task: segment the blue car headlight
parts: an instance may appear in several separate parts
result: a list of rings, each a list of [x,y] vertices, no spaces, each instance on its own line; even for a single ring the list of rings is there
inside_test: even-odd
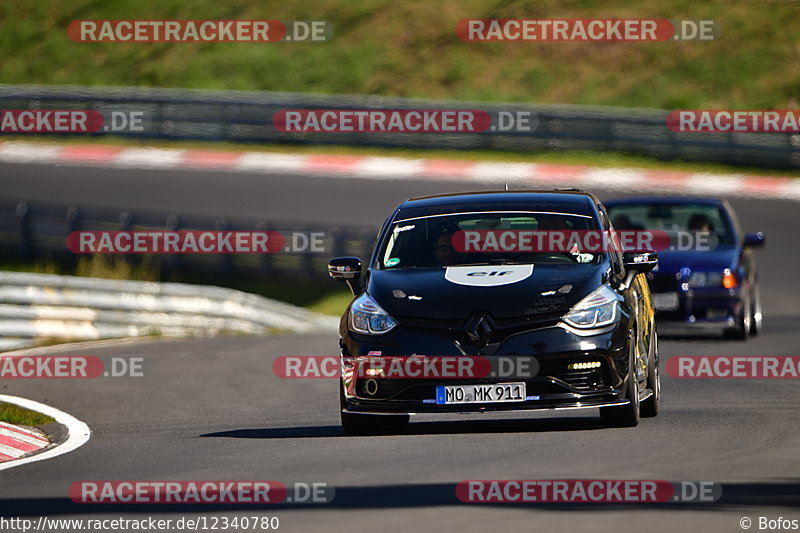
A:
[[[713,287],[717,288],[722,286],[723,276],[723,272],[692,272],[687,282],[688,288],[698,288]]]
[[[583,329],[603,327],[612,324],[617,320],[618,314],[618,298],[616,293],[605,284],[594,291],[575,305],[563,318],[563,321],[572,326]]]
[[[394,328],[397,324],[396,320],[391,317],[386,311],[382,309],[378,303],[365,292],[353,301],[350,307],[349,314],[349,325],[351,330],[358,333],[370,335],[377,335],[385,333]]]

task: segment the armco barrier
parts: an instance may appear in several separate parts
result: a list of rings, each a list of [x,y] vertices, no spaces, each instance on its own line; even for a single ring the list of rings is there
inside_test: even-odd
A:
[[[800,168],[800,135],[780,133],[675,133],[666,126],[666,110],[565,105],[542,105],[439,101],[351,95],[326,96],[317,94],[133,88],[95,88],[71,86],[30,86],[0,85],[0,109],[41,109],[46,110],[91,109],[103,112],[118,110],[144,112],[143,131],[118,131],[114,135],[137,138],[245,142],[327,144],[402,147],[529,151],[561,150],[614,151],[643,154],[661,158],[719,162],[782,168]],[[478,134],[406,133],[282,133],[273,127],[272,116],[282,109],[478,109],[487,111],[530,112],[533,126],[529,131],[489,131]],[[113,134],[107,131],[81,135],[87,138]]]
[[[274,329],[295,332],[335,331],[337,319],[310,312],[304,309],[251,294],[224,288],[183,284],[128,281],[0,271],[0,351],[30,346],[43,339],[88,340],[153,335],[190,335],[201,336],[229,332],[252,334],[267,332]]]
[[[321,244],[325,252],[313,252],[254,254],[162,254],[155,258],[166,275],[177,274],[238,277],[253,280],[327,280],[327,261],[330,257],[350,255],[369,257],[377,234],[377,228],[368,227],[286,223],[264,220],[245,220],[95,207],[79,207],[75,205],[0,199],[0,254],[17,260],[30,261],[52,258],[70,263],[76,261],[78,256],[69,251],[66,245],[67,235],[73,231],[150,231],[165,230],[288,231],[324,233]],[[126,259],[134,264],[141,260],[141,256],[127,254]]]

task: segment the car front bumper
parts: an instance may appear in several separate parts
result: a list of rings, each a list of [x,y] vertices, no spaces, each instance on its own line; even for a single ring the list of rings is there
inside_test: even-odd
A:
[[[742,293],[740,289],[696,289],[685,291],[677,290],[670,293],[654,293],[654,300],[657,304],[656,311],[656,319],[659,325],[659,332],[666,334],[675,331],[712,331],[721,328],[733,326],[743,311]],[[674,294],[677,299],[677,305],[666,308],[658,308],[658,300],[669,294]]]
[[[375,357],[405,356],[424,353],[422,346],[434,346],[438,349],[432,355],[450,355],[458,351],[452,340],[430,333],[403,329],[379,341],[348,335],[345,340],[349,355],[342,356],[342,407],[344,411],[354,413],[387,414],[458,413],[590,408],[628,403],[624,393],[628,372],[628,326],[621,323],[596,335],[586,335],[558,325],[515,334],[504,340],[487,359],[503,357],[534,357],[539,365],[535,375],[493,375],[469,378],[388,378],[365,375],[360,367]],[[454,385],[520,383],[526,384],[526,397],[524,401],[493,403],[471,403],[445,404],[437,403],[437,386]],[[598,368],[577,370],[567,368],[570,364],[590,361],[601,363]],[[452,357],[473,357],[459,353]]]

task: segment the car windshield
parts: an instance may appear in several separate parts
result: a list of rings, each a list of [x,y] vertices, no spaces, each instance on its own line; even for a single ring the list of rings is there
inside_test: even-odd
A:
[[[618,231],[631,230],[661,230],[673,235],[683,232],[709,232],[714,235],[716,244],[733,244],[733,235],[727,219],[718,206],[703,204],[681,203],[670,204],[660,203],[653,204],[625,204],[607,207],[613,228]]]
[[[494,212],[460,213],[406,219],[395,222],[381,249],[380,262],[382,268],[391,269],[481,264],[588,263],[596,260],[602,254],[549,251],[532,251],[528,248],[511,246],[492,246],[490,232],[496,237],[507,233],[513,234],[507,242],[515,242],[513,236],[533,231],[579,231],[596,229],[594,220],[591,216],[563,213],[527,212]],[[464,235],[480,235],[482,240],[479,246],[464,246]]]

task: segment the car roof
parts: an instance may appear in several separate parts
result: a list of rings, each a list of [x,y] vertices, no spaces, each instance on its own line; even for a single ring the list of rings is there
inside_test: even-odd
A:
[[[683,204],[710,205],[724,207],[728,204],[722,199],[712,197],[674,196],[660,196],[656,197],[646,196],[641,197],[631,197],[611,199],[604,201],[603,204],[608,208],[619,205],[666,205]]]
[[[478,211],[548,211],[571,213],[592,216],[596,213],[593,204],[598,201],[592,194],[578,190],[549,190],[478,191],[425,196],[408,199],[398,207],[397,219],[401,219],[439,214]]]

